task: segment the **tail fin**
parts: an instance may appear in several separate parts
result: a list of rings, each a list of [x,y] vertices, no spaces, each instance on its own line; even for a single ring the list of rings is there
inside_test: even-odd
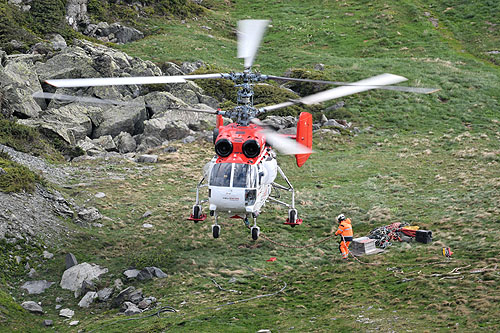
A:
[[[312,148],[312,128],[313,118],[311,114],[306,112],[302,112],[299,117],[298,123],[297,124],[297,128],[296,141],[301,144],[307,146],[308,148]],[[297,166],[300,167],[306,162],[310,155],[310,154],[299,154],[295,155],[296,159]]]

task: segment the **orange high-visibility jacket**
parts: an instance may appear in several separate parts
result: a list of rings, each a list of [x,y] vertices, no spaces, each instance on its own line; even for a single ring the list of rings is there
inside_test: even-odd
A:
[[[348,217],[346,220],[342,221],[339,225],[338,229],[335,234],[336,235],[341,235],[345,237],[351,237],[353,236],[353,232],[352,228],[351,221]]]

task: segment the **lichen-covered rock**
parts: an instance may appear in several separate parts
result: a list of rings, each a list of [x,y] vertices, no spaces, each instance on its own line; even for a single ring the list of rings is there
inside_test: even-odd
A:
[[[108,272],[108,269],[95,264],[90,264],[85,262],[74,266],[64,271],[60,284],[61,288],[73,291],[77,291],[81,287],[84,280],[88,280],[91,281],[98,278],[102,275]]]
[[[127,132],[133,135],[141,133],[143,130],[144,122],[147,118],[147,112],[144,103],[144,99],[141,97],[134,100],[134,104],[119,106],[115,106],[103,112],[102,117],[102,122],[99,123],[98,126],[93,133],[93,138],[97,138],[104,135],[110,135],[114,137],[118,135],[122,132]]]
[[[37,117],[41,111],[41,107],[32,96],[34,92],[42,90],[40,83],[32,65],[27,62],[21,61],[7,61],[3,69],[0,68],[0,93],[3,97],[2,106],[2,114],[8,117],[13,115],[22,118]],[[43,107],[45,102],[41,102]]]
[[[33,301],[26,301],[21,304],[22,307],[30,312],[39,314],[43,314],[43,310],[41,306],[35,302]]]
[[[136,149],[137,145],[135,140],[130,133],[126,132],[120,132],[120,134],[113,139],[117,148],[120,153],[125,153],[134,152]]]

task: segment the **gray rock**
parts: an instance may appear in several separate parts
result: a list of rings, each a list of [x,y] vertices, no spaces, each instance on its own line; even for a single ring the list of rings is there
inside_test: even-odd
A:
[[[65,257],[65,263],[66,269],[68,269],[78,264],[76,257],[71,253],[67,253]]]
[[[114,307],[118,307],[125,301],[129,301],[129,297],[131,293],[135,291],[135,287],[131,286],[130,286],[125,289],[121,291],[118,295],[113,298],[112,302],[112,306]]]
[[[79,264],[68,269],[64,272],[60,284],[61,288],[73,291],[77,291],[82,285],[84,280],[91,281],[98,278],[102,275],[108,272],[108,268],[103,268],[98,265],[94,264],[90,264],[85,262],[86,263]]]
[[[156,267],[152,267],[152,268],[154,272],[154,276],[156,276],[158,278],[165,278],[169,276],[160,269]]]
[[[80,288],[80,294],[83,295],[90,291],[97,291],[97,287],[95,285],[93,281],[89,280],[84,280]]]
[[[133,315],[142,313],[142,312],[134,303],[128,302],[124,302],[123,305],[122,310],[125,314],[126,315]]]
[[[49,320],[47,319],[43,321],[43,325],[47,327],[53,326],[53,320]]]
[[[40,128],[53,133],[59,136],[67,142],[71,144],[74,144],[81,140],[84,140],[86,136],[90,136],[92,132],[92,123],[89,114],[94,112],[98,112],[101,110],[95,107],[76,104],[75,103],[63,106],[56,109],[52,108],[45,111],[39,119],[29,119],[19,120],[18,122],[24,125],[36,128]]]
[[[334,120],[335,119],[330,119],[325,123],[324,122],[323,126],[331,126],[333,127],[345,129],[347,127]]]
[[[151,304],[152,303],[145,300],[140,301],[137,305],[139,309],[144,310],[148,308]]]
[[[126,43],[141,39],[144,37],[144,34],[140,31],[134,28],[126,27],[127,26],[122,26],[117,30],[119,31],[114,32],[116,38],[118,43]]]
[[[94,195],[95,197],[100,199],[101,198],[107,197],[106,196],[106,194],[102,192],[99,192]]]
[[[8,173],[3,169],[0,167],[0,175],[3,175]]]
[[[162,65],[161,69],[164,73],[166,75],[172,76],[179,75],[183,75],[185,74],[182,70],[177,64],[170,62],[166,62]]]
[[[47,288],[51,287],[54,283],[55,282],[49,282],[45,280],[41,280],[37,281],[28,281],[24,283],[21,287],[22,289],[26,289],[27,290],[29,294],[40,294],[44,292]]]
[[[197,140],[196,139],[195,137],[190,135],[191,136],[188,136],[183,139],[182,138],[182,142],[186,144],[187,143],[191,143]]]
[[[94,207],[90,207],[82,210],[78,213],[78,217],[82,219],[84,221],[90,223],[100,219],[103,217],[98,210]]]
[[[145,223],[141,226],[144,228],[148,228],[147,229],[153,228],[153,225],[149,223]]]
[[[115,279],[114,284],[114,288],[118,290],[122,290],[122,289],[124,285],[121,279],[117,278],[119,279]]]
[[[140,271],[141,270],[135,269],[129,269],[123,272],[123,273],[127,279],[132,279],[136,278]]]
[[[113,139],[111,136],[112,135],[105,135],[91,141],[103,149],[107,151],[117,151],[117,148]]]
[[[54,50],[62,50],[66,48],[67,46],[67,44],[65,40],[61,35],[57,34],[53,34],[49,36],[51,45]]]
[[[189,135],[191,132],[188,126],[185,122],[178,120],[173,121],[168,117],[160,117],[151,119],[144,122],[144,136],[153,137],[158,138],[162,142],[165,140],[174,140],[181,139]]]
[[[142,218],[146,218],[152,215],[152,212],[149,210],[147,210],[142,216]]]
[[[74,46],[65,49],[64,51],[47,60],[45,63],[41,62],[37,62],[35,65],[36,72],[37,72],[41,81],[52,79],[84,77],[99,77],[99,73],[93,68],[93,58],[87,54],[83,48]]]
[[[170,147],[165,147],[163,150],[164,152],[169,153],[177,152],[177,148],[176,147],[168,146]]]
[[[54,256],[55,255],[51,253],[45,250],[44,250],[42,255],[44,255],[42,256],[46,259],[52,259]]]
[[[85,294],[85,295],[80,301],[78,304],[79,307],[88,308],[98,296],[98,293],[93,291],[90,291]]]
[[[291,127],[295,127],[296,123],[296,119],[294,117],[290,116],[280,117],[282,116],[268,116],[263,121],[263,123],[273,127],[277,129],[282,129]]]
[[[142,132],[144,127],[143,123],[147,118],[147,112],[144,103],[144,99],[141,97],[134,100],[134,104],[119,106],[115,106],[106,110],[103,112],[101,121],[97,124],[97,128],[93,131],[93,137],[96,138],[106,135],[110,135],[114,137],[118,135],[122,132],[127,132],[131,134],[137,134]]]
[[[157,163],[158,159],[158,155],[152,155],[145,154],[138,156],[136,160],[140,163]]]
[[[58,310],[63,307],[62,306],[61,304],[57,304],[56,306],[55,304],[55,310]]]
[[[144,299],[142,291],[142,289],[137,289],[129,294],[128,300],[133,303],[136,304],[137,304],[143,300]]]
[[[33,92],[42,90],[40,83],[32,65],[21,61],[7,61],[4,67],[0,72],[0,95],[3,95],[1,113],[8,117],[13,115],[22,118],[37,117],[41,111],[41,107],[32,96]],[[42,105],[46,104],[43,101]]]
[[[76,321],[71,321],[69,324],[69,326],[75,326],[79,324],[79,321],[78,321],[74,320]]]
[[[26,301],[21,304],[22,307],[30,312],[34,313],[43,314],[43,310],[41,306],[35,302],[33,301]]]
[[[189,74],[198,69],[204,66],[204,64],[201,60],[194,62],[183,62],[181,66],[180,65],[180,70],[185,74]]]
[[[146,267],[142,269],[137,276],[137,279],[142,280],[140,281],[148,280],[152,279],[154,276],[154,271],[152,267]]]
[[[327,117],[323,114],[322,113],[321,120],[321,124],[323,124],[327,122],[328,121]]]
[[[36,270],[33,268],[31,268],[28,274],[29,279],[30,278],[33,278],[36,274]]]
[[[133,152],[135,151],[137,146],[136,142],[130,133],[126,132],[120,132],[120,134],[115,137],[114,140],[116,146],[119,152],[123,154],[126,153]]]
[[[111,296],[113,292],[113,288],[105,288],[101,290],[100,290],[97,292],[98,300],[102,302],[104,302],[108,300]]]
[[[55,299],[56,303],[61,303],[63,300],[63,298],[61,297],[56,297],[56,301]]]
[[[73,317],[74,313],[74,311],[68,308],[65,308],[60,310],[59,315],[60,317],[71,318]]]
[[[87,0],[67,0],[66,5],[66,21],[74,30],[78,30],[80,26],[88,24],[90,20],[87,14]]]

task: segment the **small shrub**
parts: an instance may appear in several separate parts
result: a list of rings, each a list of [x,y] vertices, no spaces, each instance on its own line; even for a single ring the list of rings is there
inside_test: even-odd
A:
[[[43,181],[40,177],[31,171],[26,167],[15,162],[10,160],[8,157],[7,159],[4,152],[0,157],[0,168],[5,172],[0,175],[0,191],[9,193],[10,192],[20,192],[24,191],[29,192],[33,192],[35,188],[35,183]]]

